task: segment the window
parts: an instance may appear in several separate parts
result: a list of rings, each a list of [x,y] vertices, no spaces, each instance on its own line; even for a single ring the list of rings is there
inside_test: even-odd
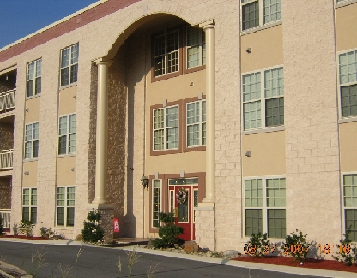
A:
[[[357,241],[357,174],[353,174],[349,175],[343,175],[343,196],[344,212],[345,230],[346,234],[349,227],[351,230],[350,239],[355,242]]]
[[[60,226],[74,226],[75,212],[75,187],[57,187],[56,202],[57,225]]]
[[[35,95],[37,95],[41,93],[41,71],[42,59],[38,59],[27,64],[27,97],[31,97]]]
[[[202,100],[186,104],[186,121],[187,147],[190,147],[206,145],[206,100]]]
[[[78,63],[79,49],[79,43],[72,45],[62,50],[61,51],[61,86],[66,86],[71,84],[77,82]]]
[[[339,84],[340,88],[341,108],[341,113],[342,117],[346,117],[357,116],[357,50],[353,50],[339,55]]]
[[[39,122],[35,122],[37,123],[26,124],[25,139],[25,158],[36,158],[38,157],[39,149]]]
[[[153,112],[154,131],[153,135],[154,137],[154,150],[161,150],[178,149],[178,105],[175,106],[168,107],[164,108],[156,109]]]
[[[242,30],[245,30],[259,26],[262,26],[268,23],[276,21],[281,20],[281,0],[241,0],[242,10]]]
[[[280,67],[243,75],[242,81],[243,91],[243,102],[244,124],[244,130],[256,129],[258,128],[279,126],[284,124],[284,87],[283,68]]]
[[[205,38],[205,34],[203,30],[199,28],[193,27],[187,27],[186,32],[186,50],[187,66],[186,64],[187,69],[193,68],[195,67],[204,65],[206,62],[206,55]]]
[[[58,135],[59,137],[58,142],[58,154],[64,154],[75,153],[76,151],[76,114],[72,114],[72,115],[61,116],[59,119],[59,130]]]
[[[260,178],[258,179],[250,179],[244,181],[245,226],[245,236],[250,237],[252,233],[268,233],[268,237],[273,238],[286,238],[286,183],[285,178]]]
[[[22,220],[30,221],[34,224],[38,223],[37,222],[37,188],[24,188],[22,192],[23,192],[22,199]]]
[[[159,76],[177,72],[179,71],[179,33],[178,29],[173,31],[169,32],[159,35],[154,38],[154,78]]]
[[[152,219],[152,227],[160,227],[160,225],[159,214],[161,210],[161,181],[159,180],[155,180],[153,181],[152,200],[152,214],[153,212]]]

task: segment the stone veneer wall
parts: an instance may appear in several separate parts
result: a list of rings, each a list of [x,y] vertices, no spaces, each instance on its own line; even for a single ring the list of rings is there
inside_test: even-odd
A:
[[[0,177],[0,193],[1,191],[0,198],[0,209],[11,209],[11,178]]]
[[[12,149],[14,145],[14,128],[13,124],[1,123],[0,124],[0,151],[3,150],[5,150]]]
[[[308,234],[308,239],[323,244],[336,244],[341,236],[341,225],[340,174],[338,136],[338,113],[336,91],[336,63],[334,21],[334,1],[324,0],[318,1],[306,1],[303,6],[299,1],[282,1],[284,68],[284,96],[285,116],[286,150],[287,212],[287,233],[291,233],[297,229],[301,229]]]

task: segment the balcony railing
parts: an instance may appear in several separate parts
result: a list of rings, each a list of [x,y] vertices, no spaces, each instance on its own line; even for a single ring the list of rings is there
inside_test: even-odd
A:
[[[10,218],[11,210],[9,209],[0,209],[0,213],[2,217],[3,228],[8,229],[10,228]]]
[[[15,108],[15,90],[11,90],[9,91],[0,93],[0,113],[4,113],[9,111]]]
[[[13,168],[13,149],[9,149],[11,150],[4,150],[0,151],[0,170],[9,170]]]

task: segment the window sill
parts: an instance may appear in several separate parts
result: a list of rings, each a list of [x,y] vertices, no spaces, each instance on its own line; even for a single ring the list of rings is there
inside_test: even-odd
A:
[[[284,131],[285,129],[285,127],[283,126],[278,126],[276,127],[271,127],[263,128],[252,130],[242,131],[242,134],[245,135],[253,134],[264,133],[269,133],[273,132]]]
[[[345,0],[345,1],[338,3],[336,3],[335,8],[337,9],[351,4],[356,3],[357,3],[357,0]]]
[[[178,153],[182,152],[181,151],[180,147],[179,149],[175,149],[163,150],[152,150],[150,153],[151,156],[156,156],[165,155]]]
[[[23,159],[24,164],[25,162],[29,162],[38,161],[38,157],[34,158],[27,158]]]
[[[34,99],[40,97],[41,95],[41,93],[35,95],[34,96],[26,97],[26,100]]]
[[[276,21],[268,23],[262,26],[259,26],[244,30],[245,31],[241,31],[241,36],[248,34],[255,33],[259,31],[263,30],[280,25],[282,24],[282,21],[280,20],[278,21]]]
[[[71,153],[69,154],[63,154],[57,155],[57,158],[74,157],[76,157],[76,153]]]
[[[59,89],[59,91],[63,90],[70,87],[77,86],[77,82],[73,82],[75,83],[72,83],[68,85],[64,86],[60,86]]]
[[[348,118],[339,119],[338,123],[340,124],[345,123],[353,122],[357,122],[357,116],[353,116]]]

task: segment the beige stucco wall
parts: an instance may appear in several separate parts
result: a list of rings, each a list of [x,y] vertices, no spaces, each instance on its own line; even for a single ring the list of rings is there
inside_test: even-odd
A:
[[[64,89],[59,92],[59,103],[58,114],[59,116],[64,115],[71,114],[76,112],[76,100],[77,86],[72,86]]]
[[[349,5],[336,9],[336,50],[339,51],[353,49],[357,48],[357,35],[356,26],[352,23],[356,21],[357,7],[357,2]]]
[[[72,186],[76,185],[76,157],[74,156],[66,156],[62,157],[58,157],[57,160],[57,186]]]
[[[35,97],[26,100],[26,114],[25,121],[26,125],[28,123],[38,122],[40,118],[40,102],[41,98],[39,97]]]
[[[341,172],[350,172],[357,171],[357,147],[356,143],[357,133],[357,122],[352,122],[348,123],[344,123],[339,125],[340,146],[341,154],[340,152],[341,158]]]
[[[23,187],[37,187],[38,175],[38,161],[36,160],[32,161],[28,161],[23,163],[23,172],[22,174],[23,178],[22,183]],[[25,173],[26,171],[26,175]]]
[[[241,36],[241,65],[240,63],[242,73],[258,70],[283,64],[283,42],[282,25],[278,25],[264,30],[253,33],[245,34]],[[247,53],[246,50],[250,47],[251,53]]]
[[[244,135],[242,137],[242,161],[243,177],[254,176],[277,175],[285,175],[286,171],[286,164],[285,159],[286,155],[285,150],[285,131],[279,131],[277,132],[263,133]],[[247,151],[251,151],[251,157],[244,156]]]

